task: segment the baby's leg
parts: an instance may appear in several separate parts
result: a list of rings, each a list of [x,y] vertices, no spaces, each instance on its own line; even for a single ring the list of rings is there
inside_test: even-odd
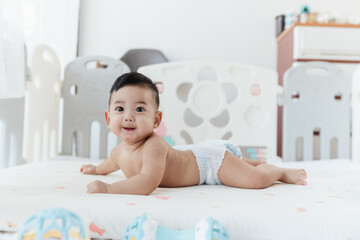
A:
[[[244,161],[253,166],[257,166],[261,164],[266,163],[266,160],[256,160],[252,159],[242,158]]]
[[[267,164],[260,164],[256,166],[249,165],[244,159],[240,159],[235,156],[230,152],[226,152],[223,163],[218,172],[218,176],[221,182],[226,185],[236,187],[254,189],[265,188],[271,185],[276,181],[280,181],[293,184],[306,185],[306,174],[305,170],[301,169],[291,169],[279,168],[275,166]]]

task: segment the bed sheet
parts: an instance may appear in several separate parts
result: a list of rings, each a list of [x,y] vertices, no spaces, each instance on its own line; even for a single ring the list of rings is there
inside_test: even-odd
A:
[[[97,179],[110,183],[124,179],[124,175],[119,171],[106,176],[92,176],[80,174],[79,168],[84,163],[95,162],[89,159],[64,157],[47,162],[26,164],[17,167],[0,170],[0,231],[13,232],[17,231],[25,220],[36,212],[44,208],[59,207],[65,208],[74,212],[80,216],[86,229],[92,238],[102,238],[121,239],[125,228],[135,217],[144,213],[150,214],[157,219],[162,226],[174,229],[185,229],[194,227],[198,221],[206,217],[210,216],[217,220],[227,228],[231,239],[360,239],[360,229],[358,224],[360,217],[360,166],[347,160],[332,160],[294,163],[275,163],[279,166],[302,168],[306,169],[308,173],[308,186],[302,186],[277,183],[268,188],[259,190],[238,189],[221,185],[204,185],[180,188],[158,188],[149,196],[118,195],[108,194],[86,194],[86,185],[91,181]]]

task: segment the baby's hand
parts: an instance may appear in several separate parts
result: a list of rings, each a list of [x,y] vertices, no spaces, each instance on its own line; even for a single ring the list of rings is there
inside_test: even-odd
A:
[[[104,183],[104,182],[97,180],[95,180],[87,185],[87,193],[109,193],[108,190],[109,184]]]
[[[92,175],[97,175],[96,168],[96,166],[89,164],[85,165],[82,165],[81,169],[80,170],[83,174]]]

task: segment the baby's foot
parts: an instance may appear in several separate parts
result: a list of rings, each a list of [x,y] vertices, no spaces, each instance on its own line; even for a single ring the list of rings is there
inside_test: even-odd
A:
[[[282,178],[280,180],[283,182],[292,184],[305,185],[308,183],[305,181],[307,177],[306,171],[303,169],[284,169],[284,173]]]

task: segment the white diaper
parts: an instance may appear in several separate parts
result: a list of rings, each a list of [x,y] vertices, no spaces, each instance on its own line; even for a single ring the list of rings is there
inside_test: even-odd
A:
[[[195,144],[184,146],[178,146],[173,148],[182,151],[187,150],[191,150],[195,155],[199,171],[200,179],[199,184],[222,184],[218,177],[218,171],[222,164],[226,151],[231,151],[236,157],[243,158],[239,147],[229,141],[225,140],[207,140],[209,141],[200,142],[199,144]]]

